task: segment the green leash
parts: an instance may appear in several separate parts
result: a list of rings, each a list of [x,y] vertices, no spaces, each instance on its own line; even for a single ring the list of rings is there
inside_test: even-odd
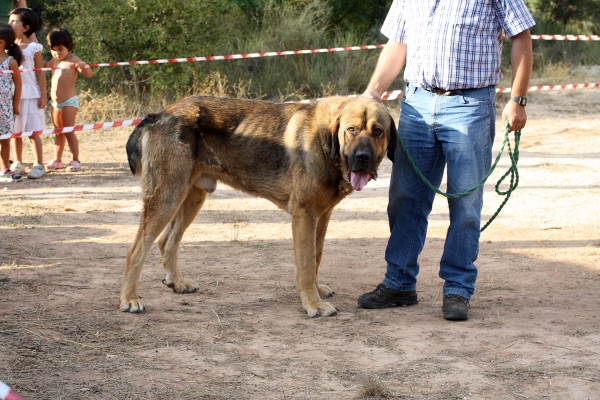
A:
[[[482,232],[487,228],[500,212],[510,197],[513,191],[517,188],[519,180],[517,165],[519,157],[519,148],[521,131],[515,131],[515,136],[514,153],[511,149],[509,137],[509,123],[507,119],[505,124],[504,133],[504,137],[502,145],[494,162],[486,176],[474,187],[463,192],[454,194],[442,192],[429,181],[421,172],[416,165],[405,146],[399,135],[398,141],[412,166],[420,178],[435,192],[448,198],[459,198],[468,195],[482,186],[493,172],[500,159],[505,147],[506,147],[511,161],[511,165],[507,171],[498,181],[495,186],[495,190],[498,195],[506,196],[496,212],[481,229]],[[505,191],[500,191],[499,187],[509,174],[510,180],[509,188]]]

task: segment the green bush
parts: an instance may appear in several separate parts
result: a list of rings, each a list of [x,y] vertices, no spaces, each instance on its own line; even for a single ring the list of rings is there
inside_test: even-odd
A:
[[[365,89],[380,51],[362,51],[307,54],[241,60],[223,65],[210,64],[210,68],[216,68],[232,79],[252,82],[250,90],[271,99],[291,99],[299,97],[316,97],[324,94],[345,93],[353,93]],[[326,2],[318,0],[280,2],[269,0],[264,3],[260,16],[253,21],[254,28],[246,37],[236,41],[232,51],[241,53],[340,47],[356,45],[372,44],[368,35],[334,29],[329,25],[330,9]]]
[[[167,0],[68,0],[57,2],[46,0],[41,2],[46,21],[53,25],[64,25],[72,32],[76,45],[75,53],[89,63],[142,60],[242,53],[351,46],[355,45],[381,43],[382,36],[340,28],[341,24],[334,25],[331,18],[339,16],[341,2],[331,5],[327,0],[188,0],[180,3]],[[355,93],[364,90],[375,65],[379,50],[282,56],[253,59],[97,68],[93,79],[80,81],[81,88],[101,93],[117,92],[141,99],[158,96],[168,99],[177,98],[191,93],[206,92],[207,87],[229,88],[225,95],[240,95],[278,100],[321,96],[325,94]],[[338,14],[332,14],[334,8],[338,9]]]
[[[188,57],[209,54],[215,50],[218,43],[242,26],[243,17],[237,8],[232,9],[226,0],[170,1],[166,0],[64,0],[48,6],[48,11],[58,15],[73,35],[76,45],[75,53],[87,62],[91,63]],[[196,65],[179,63],[175,64],[98,68],[95,72],[95,78],[88,83],[92,89],[99,91],[111,90],[137,95],[160,95],[175,96],[192,82]]]
[[[596,35],[600,33],[600,0],[577,0],[573,1],[553,0],[536,0],[529,5],[537,24],[532,28],[532,34],[567,35]],[[555,41],[535,40],[533,44],[534,56],[534,70],[541,72],[555,64],[560,64],[572,67],[584,65],[600,65],[600,43],[592,41]]]
[[[76,44],[75,53],[89,63],[141,60],[336,47],[383,43],[387,40],[378,32],[392,0],[375,0],[371,2],[332,0],[188,0],[176,2],[169,0],[38,0],[34,3],[42,13],[46,32],[50,25],[64,25],[72,31]],[[79,81],[80,88],[101,94],[125,94],[139,101],[160,98],[167,102],[186,95],[197,93],[282,100],[319,97],[324,95],[359,93],[364,90],[373,71],[380,50],[355,51],[281,56],[249,59],[97,68],[93,79]],[[566,34],[594,34],[600,27],[600,0],[579,0],[575,2],[556,0],[533,0],[528,2],[537,22],[531,33]],[[536,76],[582,65],[600,64],[600,43],[594,42],[539,41],[534,42],[534,67]],[[502,68],[507,77],[501,84],[510,82],[510,40],[505,40]],[[400,75],[389,89],[399,89],[404,85]]]

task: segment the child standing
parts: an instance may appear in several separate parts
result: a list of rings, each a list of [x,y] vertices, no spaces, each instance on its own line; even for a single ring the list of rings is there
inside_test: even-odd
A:
[[[43,71],[29,71],[21,73],[22,85],[21,99],[19,108],[20,114],[16,116],[14,129],[18,132],[43,130],[45,126],[44,110],[47,100],[46,78]],[[30,37],[40,28],[40,19],[34,11],[28,8],[16,8],[9,13],[9,23],[15,32],[16,40],[23,54],[23,62],[20,69],[44,68],[44,64],[41,53],[44,47],[40,44],[33,42]],[[41,136],[29,136],[35,163],[26,177],[36,179],[43,177],[46,173],[42,161],[43,153]],[[23,141],[22,137],[11,139],[16,155],[16,161],[9,167],[13,172],[22,175],[26,172],[22,163]]]
[[[21,76],[17,73],[0,73],[0,135],[2,135],[14,132],[14,115],[19,115],[19,107],[21,92]],[[4,23],[0,23],[0,71],[13,70],[17,70],[19,65],[22,61],[22,54],[18,46],[15,42],[15,33],[10,25]],[[16,182],[22,179],[21,175],[16,174],[9,169],[10,144],[10,139],[0,140],[0,153],[1,159],[0,182]]]
[[[74,46],[70,32],[64,28],[52,28],[47,36],[47,46],[50,50],[53,58],[45,66],[51,68],[77,66],[77,71],[73,68],[54,70],[52,74],[51,89],[52,119],[55,127],[59,128],[73,126],[75,125],[75,119],[79,104],[75,89],[75,83],[79,71],[85,78],[91,78],[93,73],[87,64],[71,52]],[[65,145],[65,138],[68,143],[73,159],[67,168],[68,173],[80,171],[81,165],[79,158],[78,141],[74,132],[55,134],[54,159],[45,166],[49,170],[61,169],[65,167],[62,161],[62,156]]]

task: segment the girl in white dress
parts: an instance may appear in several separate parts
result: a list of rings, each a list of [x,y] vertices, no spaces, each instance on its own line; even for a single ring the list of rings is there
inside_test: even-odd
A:
[[[20,104],[20,114],[15,117],[14,132],[37,131],[45,129],[45,120],[44,111],[47,101],[47,93],[46,78],[43,71],[29,71],[21,73],[22,81],[22,92]],[[31,36],[40,28],[40,19],[34,11],[28,8],[16,8],[9,13],[9,23],[15,32],[16,40],[23,54],[23,62],[20,68],[24,69],[41,68],[45,66],[42,57],[42,45],[31,40]],[[43,163],[42,141],[39,135],[29,137],[35,162],[26,177],[33,179],[41,178],[46,173]],[[11,170],[18,174],[24,175],[25,169],[22,163],[23,139],[18,137],[11,139],[16,155],[16,160],[11,166]]]

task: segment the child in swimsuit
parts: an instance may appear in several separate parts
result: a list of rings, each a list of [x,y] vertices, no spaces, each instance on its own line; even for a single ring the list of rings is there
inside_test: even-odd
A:
[[[53,71],[51,81],[51,94],[52,116],[53,123],[56,128],[75,126],[75,118],[79,105],[75,89],[75,84],[78,72],[87,78],[92,78],[93,72],[87,64],[71,52],[74,46],[70,32],[64,28],[52,28],[47,36],[47,46],[51,51],[52,59],[45,64],[47,68],[61,68],[74,66],[78,68],[57,69]],[[81,165],[79,158],[78,141],[74,132],[55,134],[54,159],[46,165],[47,170],[57,170],[65,167],[62,161],[62,156],[66,141],[73,156],[73,160],[69,164],[66,170],[70,172],[80,171]]]

